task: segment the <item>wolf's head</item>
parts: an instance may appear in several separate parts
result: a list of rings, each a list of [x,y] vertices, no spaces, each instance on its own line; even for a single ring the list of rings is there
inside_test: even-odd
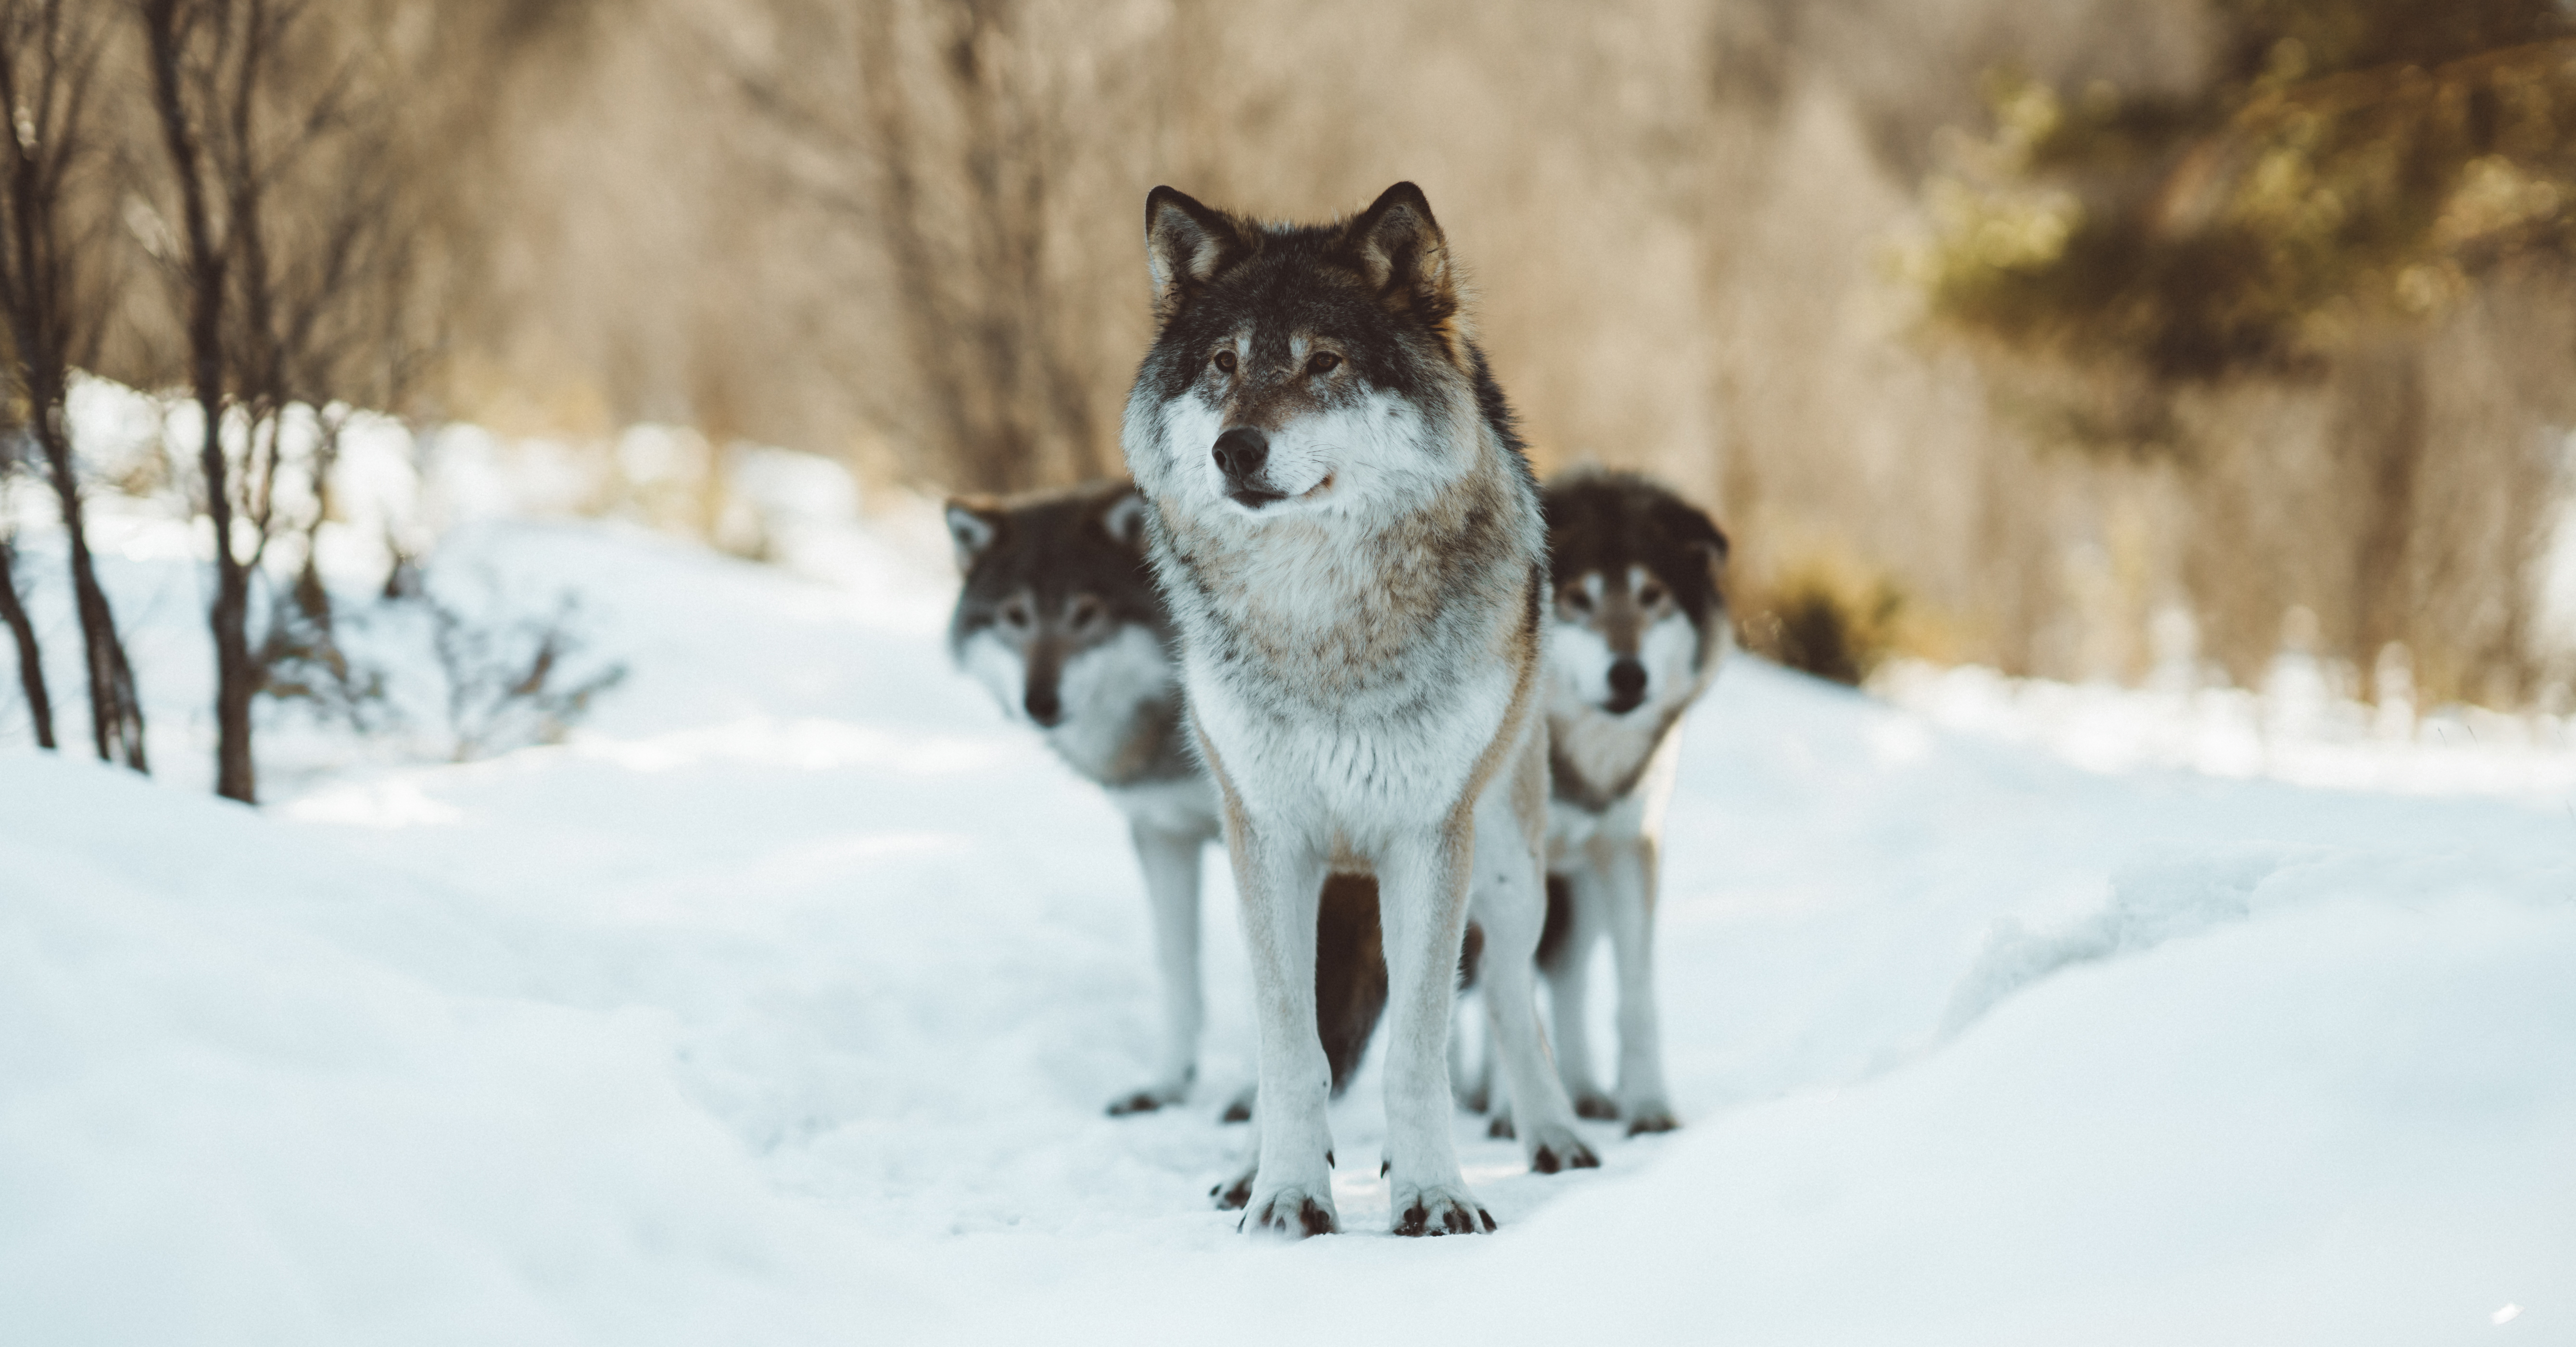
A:
[[[1542,492],[1556,605],[1549,657],[1564,696],[1621,717],[1644,705],[1679,706],[1695,694],[1713,668],[1726,616],[1718,579],[1730,545],[1709,516],[1651,480],[1634,474],[1582,471],[1559,475]]]
[[[965,497],[949,500],[945,513],[964,581],[950,631],[951,654],[1010,711],[1050,730],[1093,708],[1112,708],[1121,716],[1136,702],[1168,691],[1168,618],[1153,588],[1143,553],[1143,503],[1128,484],[1119,481],[1018,498]]]
[[[1155,188],[1147,202],[1146,233],[1160,332],[1131,396],[1126,437],[1131,470],[1158,505],[1202,517],[1227,514],[1247,522],[1321,516],[1384,518],[1415,510],[1476,467],[1480,426],[1513,451],[1507,415],[1464,325],[1460,279],[1446,240],[1418,187],[1400,182],[1357,216],[1317,227],[1256,224],[1207,207],[1168,186]]]

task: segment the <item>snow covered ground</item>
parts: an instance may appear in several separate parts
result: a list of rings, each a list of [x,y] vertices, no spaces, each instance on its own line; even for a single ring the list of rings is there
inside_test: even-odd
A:
[[[1601,1124],[1602,1171],[1541,1178],[1462,1116],[1461,1150],[1501,1234],[1420,1242],[1386,1237],[1374,1070],[1335,1109],[1345,1236],[1290,1246],[1246,1239],[1204,1199],[1243,1141],[1215,1115],[1252,1068],[1245,971],[1222,868],[1211,865],[1209,1059],[1187,1108],[1114,1120],[1100,1106],[1148,1074],[1155,1018],[1141,891],[1115,814],[947,666],[939,641],[950,584],[914,522],[790,527],[761,567],[616,524],[488,520],[452,532],[432,568],[491,577],[495,604],[576,592],[591,654],[631,671],[572,740],[462,764],[282,730],[260,812],[206,798],[200,586],[183,524],[142,511],[111,522],[110,571],[155,720],[156,781],[27,748],[23,715],[0,729],[0,1341],[31,1344],[1152,1342],[1288,1335],[1307,1341],[1894,1343],[2576,1343],[2576,809],[2547,765],[2394,782],[2415,745],[2355,746],[2369,791],[2182,769],[2150,754],[2090,758],[2022,695],[1887,704],[1739,660],[1692,723],[1670,843],[1660,957],[1680,1133],[1628,1141]],[[58,595],[37,594],[59,655],[71,649]],[[68,663],[54,684],[73,738],[81,701]]]

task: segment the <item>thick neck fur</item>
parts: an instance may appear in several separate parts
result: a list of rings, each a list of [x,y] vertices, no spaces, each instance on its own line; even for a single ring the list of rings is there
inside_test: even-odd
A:
[[[1539,570],[1544,553],[1533,498],[1523,477],[1491,443],[1456,447],[1478,455],[1475,469],[1439,490],[1417,509],[1320,511],[1270,521],[1231,517],[1225,506],[1194,510],[1159,502],[1157,564],[1195,656],[1204,666],[1270,701],[1337,715],[1402,716],[1436,704],[1448,689],[1435,671],[1460,666],[1477,655],[1509,655],[1512,634],[1535,621],[1543,586]]]

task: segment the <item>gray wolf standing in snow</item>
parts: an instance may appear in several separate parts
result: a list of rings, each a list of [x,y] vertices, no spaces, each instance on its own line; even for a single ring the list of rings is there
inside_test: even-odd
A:
[[[1145,220],[1158,330],[1125,409],[1122,447],[1149,509],[1150,553],[1183,637],[1183,675],[1201,754],[1218,785],[1255,979],[1260,1051],[1258,1137],[1245,1226],[1302,1236],[1336,1230],[1325,1063],[1312,996],[1317,891],[1327,873],[1373,873],[1378,880],[1389,987],[1386,1160],[1395,1232],[1414,1236],[1493,1229],[1492,1218],[1467,1190],[1455,1154],[1446,1050],[1456,968],[1470,910],[1484,931],[1485,1000],[1524,1148],[1538,1171],[1596,1164],[1548,1057],[1535,1010],[1533,958],[1541,930],[1548,766],[1541,702],[1548,570],[1537,491],[1502,394],[1470,334],[1457,265],[1420,189],[1404,182],[1353,218],[1318,226],[1255,225],[1162,186],[1149,195]]]
[[[1126,817],[1152,910],[1166,1021],[1161,1064],[1154,1080],[1111,1101],[1111,1115],[1149,1111],[1183,1100],[1194,1078],[1204,1013],[1199,936],[1201,851],[1220,831],[1218,797],[1188,746],[1170,621],[1144,561],[1144,504],[1126,482],[1103,482],[1009,499],[975,497],[950,500],[945,516],[964,580],[949,632],[952,655],[1016,718],[1026,718],[1070,767],[1104,789]],[[1323,1043],[1337,1094],[1355,1070],[1386,999],[1374,887],[1366,881],[1336,878],[1321,895],[1318,942],[1328,954],[1316,971]],[[1232,1105],[1229,1117],[1249,1116],[1249,1091]]]
[[[1538,961],[1550,984],[1557,1069],[1580,1115],[1626,1119],[1630,1136],[1676,1126],[1663,1077],[1653,979],[1652,935],[1661,826],[1676,774],[1680,722],[1715,677],[1728,623],[1718,580],[1729,543],[1709,517],[1665,488],[1633,474],[1581,471],[1558,476],[1543,493],[1555,601],[1544,703],[1550,755],[1549,910]],[[1586,973],[1595,941],[1610,936],[1618,985],[1619,1059],[1615,1102],[1594,1084],[1585,1023]]]

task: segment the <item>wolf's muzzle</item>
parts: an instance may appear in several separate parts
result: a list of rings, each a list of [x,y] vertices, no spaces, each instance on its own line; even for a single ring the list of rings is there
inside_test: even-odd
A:
[[[1613,696],[1605,705],[1614,714],[1624,714],[1643,702],[1648,680],[1647,672],[1641,662],[1633,658],[1623,657],[1613,662],[1606,677]]]
[[[1255,509],[1284,498],[1284,494],[1260,485],[1260,479],[1267,462],[1268,444],[1266,435],[1255,427],[1239,426],[1224,431],[1217,439],[1212,450],[1214,461],[1225,480],[1228,496],[1238,503]]]

